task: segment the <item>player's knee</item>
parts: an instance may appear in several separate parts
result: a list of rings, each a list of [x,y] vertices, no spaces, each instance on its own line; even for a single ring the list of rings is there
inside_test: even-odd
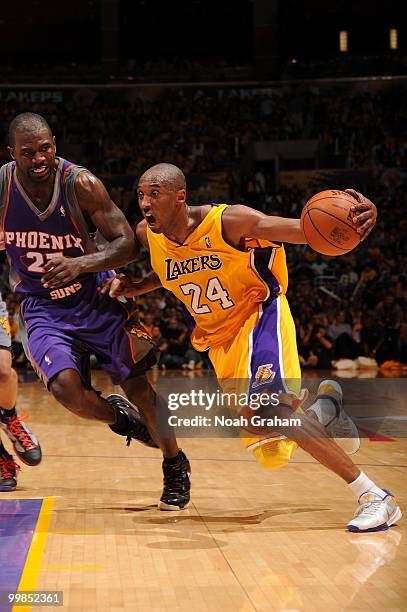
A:
[[[81,385],[73,384],[69,376],[64,376],[64,372],[53,380],[50,385],[50,390],[57,401],[65,407],[79,416],[85,416],[86,406],[84,395],[84,389]]]
[[[286,404],[281,402],[277,404],[268,406],[262,406],[255,412],[260,418],[269,419],[286,419],[291,417],[293,413],[293,408]]]
[[[13,379],[13,373],[15,374],[10,365],[4,361],[2,359],[0,362],[0,386],[4,387],[5,386],[10,383]]]

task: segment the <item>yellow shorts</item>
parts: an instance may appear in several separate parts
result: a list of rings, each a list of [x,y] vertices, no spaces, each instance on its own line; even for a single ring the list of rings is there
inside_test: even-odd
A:
[[[229,343],[210,349],[209,355],[217,376],[225,392],[252,393],[261,391],[276,392],[280,389],[299,395],[301,388],[301,374],[297,349],[295,327],[286,297],[282,295],[267,303],[260,304],[257,310],[250,315]],[[263,467],[270,468],[279,467],[287,463],[298,446],[295,442],[274,434],[262,437],[244,437],[243,441],[248,450],[252,451],[258,461]]]

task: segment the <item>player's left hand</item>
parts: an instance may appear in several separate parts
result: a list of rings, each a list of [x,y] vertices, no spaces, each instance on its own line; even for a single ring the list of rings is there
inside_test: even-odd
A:
[[[41,280],[44,288],[50,288],[52,289],[62,287],[67,285],[79,276],[81,272],[81,266],[80,257],[70,258],[65,257],[62,255],[58,255],[49,260],[44,267],[46,273],[44,275]]]
[[[345,191],[354,197],[358,202],[358,204],[353,205],[351,209],[354,214],[353,221],[357,226],[357,231],[361,236],[361,241],[365,240],[372,230],[377,221],[377,209],[374,203],[370,201],[367,197],[353,189],[346,189]]]

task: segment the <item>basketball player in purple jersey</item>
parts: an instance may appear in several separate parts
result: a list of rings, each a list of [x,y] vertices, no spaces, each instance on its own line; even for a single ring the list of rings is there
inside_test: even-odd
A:
[[[167,438],[159,438],[155,431],[155,395],[146,378],[146,372],[155,362],[155,349],[148,336],[122,303],[98,291],[112,273],[106,271],[126,264],[137,257],[137,248],[133,232],[123,214],[111,200],[101,181],[87,170],[56,156],[55,140],[45,118],[33,113],[22,113],[12,121],[9,128],[9,151],[13,161],[0,168],[0,217],[4,243],[10,265],[10,286],[21,298],[21,315],[26,331],[25,351],[38,375],[58,402],[78,416],[107,423],[114,432],[140,441],[150,446],[160,447],[163,453],[164,489],[159,505],[161,509],[177,510],[186,506],[189,500],[190,464],[171,433]],[[123,397],[114,395],[104,398],[91,387],[89,354],[95,354],[104,370],[108,372],[114,384],[120,385],[132,402],[136,403],[142,414]],[[87,219],[95,226],[107,243],[104,251],[98,251],[90,235]]]

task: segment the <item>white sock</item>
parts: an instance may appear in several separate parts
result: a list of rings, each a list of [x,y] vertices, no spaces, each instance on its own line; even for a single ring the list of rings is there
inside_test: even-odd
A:
[[[362,494],[368,491],[374,492],[384,499],[387,493],[380,488],[376,486],[374,482],[368,478],[368,476],[362,471],[359,476],[352,482],[347,484],[358,500]]]
[[[319,422],[325,427],[336,415],[336,408],[334,404],[330,399],[325,398],[323,399],[319,399],[306,411],[313,411],[316,415]]]

